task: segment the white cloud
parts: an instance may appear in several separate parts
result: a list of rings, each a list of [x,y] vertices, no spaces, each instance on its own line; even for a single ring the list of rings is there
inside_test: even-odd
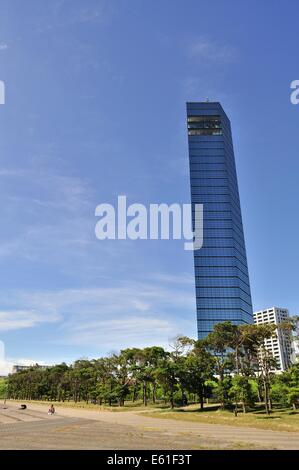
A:
[[[8,47],[9,46],[5,43],[0,43],[0,51],[6,50]]]
[[[11,374],[13,366],[15,363],[13,362],[8,360],[2,359],[4,360],[0,360],[0,376],[7,376],[10,372]]]

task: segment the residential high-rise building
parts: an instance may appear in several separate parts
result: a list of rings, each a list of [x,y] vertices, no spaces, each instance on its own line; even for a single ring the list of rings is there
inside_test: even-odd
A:
[[[275,334],[269,339],[265,340],[265,347],[272,355],[276,360],[277,364],[277,368],[273,368],[273,371],[284,371],[291,365],[292,345],[292,337],[290,333],[281,329],[277,329]],[[266,323],[270,323],[278,325],[284,321],[287,321],[289,317],[289,310],[282,308],[273,307],[253,313],[254,323],[258,325]]]
[[[298,321],[295,327],[295,331],[293,332],[292,339],[292,349],[291,360],[293,364],[299,363],[299,321]]]
[[[299,362],[299,343],[298,339],[295,339],[295,337],[292,341],[292,349],[291,360],[293,364],[295,364]],[[298,331],[297,334],[298,336]]]
[[[203,204],[203,247],[193,252],[194,254],[198,336],[200,340],[213,330],[214,325],[220,322],[229,321],[235,324],[245,324],[253,322],[251,296],[242,221],[230,121],[219,102],[187,102],[187,119],[193,227],[195,214],[195,204]]]

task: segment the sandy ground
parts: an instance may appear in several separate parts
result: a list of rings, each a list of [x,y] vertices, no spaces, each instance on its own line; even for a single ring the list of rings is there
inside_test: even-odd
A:
[[[5,410],[0,403],[0,449],[111,449],[115,450],[126,449],[238,449],[299,449],[299,433],[281,432],[251,428],[178,421],[167,419],[162,419],[147,417],[144,413],[128,411],[122,412],[96,411],[81,409],[58,407],[56,416],[47,416],[47,405],[29,404],[27,410],[18,410],[18,404],[14,402],[8,402]]]

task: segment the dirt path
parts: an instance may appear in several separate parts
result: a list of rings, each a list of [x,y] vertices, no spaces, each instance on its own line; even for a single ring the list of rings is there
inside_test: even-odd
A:
[[[299,433],[273,431],[247,427],[240,427],[180,421],[147,417],[144,413],[128,411],[122,412],[97,411],[59,406],[54,419],[75,419],[77,424],[84,421],[86,427],[88,422],[90,427],[98,425],[102,435],[105,428],[105,445],[112,446],[102,448],[138,448],[137,433],[142,441],[147,440],[142,444],[148,447],[138,447],[143,448],[165,448],[169,445],[168,449],[175,448],[195,448],[199,447],[210,448],[227,448],[231,446],[249,448],[259,447],[265,449],[282,449],[299,450]],[[28,427],[30,420],[34,421],[47,418],[47,405],[31,404],[23,415]],[[0,423],[10,423],[16,416],[16,402],[8,403],[10,411],[5,413],[0,408]],[[126,441],[126,447],[118,447],[123,443],[124,436],[132,435],[131,443]],[[20,412],[16,419],[20,419]]]

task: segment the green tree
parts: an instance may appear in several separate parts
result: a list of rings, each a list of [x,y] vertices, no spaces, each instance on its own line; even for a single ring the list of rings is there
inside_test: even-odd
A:
[[[243,413],[246,413],[247,409],[247,406],[254,404],[254,395],[250,381],[247,376],[239,375],[234,375],[232,379],[232,385],[230,389],[229,393],[233,398],[236,404],[238,405],[238,401],[242,403]],[[236,411],[237,411],[235,408],[235,414],[237,414]]]
[[[5,399],[7,396],[8,387],[8,383],[7,379],[0,378],[0,399]]]
[[[217,394],[220,401],[221,408],[223,409],[230,401],[229,394],[228,384],[230,384],[230,375],[234,368],[231,355],[227,353],[232,344],[236,333],[236,327],[231,322],[227,321],[228,322],[219,323],[215,325],[213,331],[205,338],[204,343],[209,352],[212,354],[215,359],[214,370],[218,378]]]
[[[171,353],[159,361],[159,364],[157,368],[156,375],[157,378],[161,384],[164,390],[164,394],[169,398],[170,405],[173,410],[174,406],[174,395],[177,390],[178,386],[177,369],[177,365],[173,358]]]
[[[247,348],[251,351],[252,357],[255,357],[255,361],[258,365],[258,371],[263,387],[264,400],[266,413],[270,414],[272,405],[271,402],[270,391],[271,381],[273,377],[273,369],[277,368],[277,363],[275,359],[266,347],[265,341],[276,334],[276,324],[262,324],[260,325],[246,325],[246,342]]]
[[[278,402],[282,405],[291,407],[296,410],[299,406],[299,364],[295,364],[290,368],[286,371],[281,374],[277,375],[274,379],[271,388],[271,396],[274,401]]]
[[[204,409],[204,399],[209,396],[210,387],[208,385],[208,381],[213,378],[213,372],[215,363],[215,359],[209,351],[205,347],[205,343],[202,341],[197,341],[195,344],[193,349],[187,355],[184,365],[184,382],[186,387],[191,393],[195,393],[198,395],[201,409]]]

